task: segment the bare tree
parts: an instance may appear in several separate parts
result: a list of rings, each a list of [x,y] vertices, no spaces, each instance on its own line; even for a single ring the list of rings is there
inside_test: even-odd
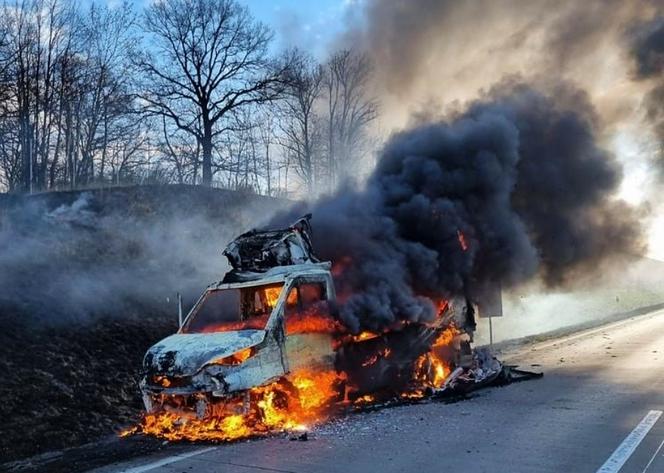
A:
[[[77,180],[82,183],[88,183],[96,177],[99,181],[103,181],[110,150],[114,141],[122,141],[135,134],[135,128],[140,127],[138,116],[134,113],[133,80],[137,72],[131,65],[130,56],[136,46],[137,40],[133,30],[135,23],[135,16],[129,4],[127,3],[112,9],[93,4],[80,21],[79,35],[81,46],[81,55],[85,61],[82,88],[83,98],[81,108],[81,164],[78,168]],[[95,161],[98,161],[98,171],[95,177]]]
[[[20,157],[18,153],[18,144],[17,123],[15,113],[15,93],[13,76],[14,70],[12,66],[15,62],[15,50],[12,46],[11,37],[13,26],[13,16],[8,14],[6,5],[0,8],[0,185],[0,189],[14,190],[15,185],[20,179]]]
[[[330,185],[334,185],[339,176],[353,171],[357,161],[363,157],[368,124],[377,117],[377,103],[371,96],[368,89],[370,76],[372,69],[369,59],[364,55],[348,50],[342,50],[332,55],[327,64],[324,79],[324,85],[326,100],[327,129],[326,148]]]
[[[321,132],[320,121],[316,111],[316,105],[320,96],[323,77],[323,68],[309,56],[300,53],[297,62],[291,69],[283,107],[283,118],[281,122],[282,135],[280,142],[299,176],[304,182],[309,193],[313,192],[315,186],[321,175],[319,158],[321,146]]]
[[[135,41],[132,29],[134,24],[131,6],[127,3],[112,9],[93,5],[83,13],[72,3],[61,0],[21,0],[0,7],[0,28],[4,33],[0,42],[0,147],[0,164],[6,187],[10,190],[46,189],[66,185],[71,188],[92,183],[96,179],[103,181],[109,152],[117,148],[112,144],[137,138],[136,128],[142,126],[135,109],[135,100],[132,95],[131,79],[135,74],[131,69],[130,52]]]
[[[263,166],[265,171],[266,195],[270,196],[273,195],[273,177],[275,166],[275,158],[273,154],[274,146],[276,143],[276,136],[277,126],[276,109],[273,107],[264,107],[258,115],[257,119],[258,131],[258,137],[262,150]]]
[[[193,145],[187,138],[181,130],[169,128],[166,116],[160,116],[161,128],[161,134],[159,137],[157,148],[163,157],[162,159],[173,167],[173,174],[177,183],[182,184],[187,183],[195,185],[200,161],[200,143],[196,140]]]
[[[253,20],[247,9],[234,0],[165,0],[151,4],[145,13],[144,26],[153,42],[154,54],[147,54],[139,61],[148,81],[148,92],[144,96],[151,113],[166,116],[180,129],[192,135],[200,144],[202,152],[202,183],[209,186],[212,181],[214,137],[226,131],[223,121],[234,110],[247,105],[273,100],[282,91],[282,75],[287,63],[277,66],[268,56],[271,35],[266,26]]]
[[[0,189],[14,192],[136,182],[174,182],[211,185],[211,181],[232,188],[285,196],[294,183],[303,183],[310,193],[351,170],[364,151],[368,126],[377,110],[367,91],[370,66],[365,57],[345,50],[336,54],[322,67],[310,57],[298,52],[278,57],[270,52],[271,34],[267,27],[254,20],[238,0],[161,0],[149,4],[140,23],[129,1],[111,8],[94,3],[84,6],[64,0],[10,0],[0,5]]]
[[[5,4],[0,8],[4,32],[0,47],[0,71],[2,75],[2,112],[0,116],[7,126],[1,126],[4,144],[2,162],[5,168],[5,176],[12,175],[8,187],[12,189],[32,190],[46,187],[45,171],[48,165],[54,118],[57,114],[57,68],[59,60],[68,48],[74,31],[73,27],[74,11],[70,5],[60,0],[22,0],[11,5]],[[17,159],[21,166],[15,166]]]
[[[230,114],[226,133],[221,137],[219,145],[220,159],[214,166],[216,171],[225,175],[224,185],[231,189],[255,192],[259,191],[258,175],[260,171],[257,164],[256,110],[252,107],[245,107],[240,110],[235,110]]]

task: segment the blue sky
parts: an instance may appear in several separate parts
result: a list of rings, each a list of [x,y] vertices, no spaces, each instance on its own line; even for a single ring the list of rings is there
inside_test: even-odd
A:
[[[256,18],[272,27],[275,32],[279,47],[298,46],[319,55],[323,54],[326,47],[334,36],[343,29],[345,16],[348,7],[354,3],[348,0],[319,0],[315,1],[297,0],[239,0],[244,4],[248,6]]]
[[[325,55],[327,47],[336,34],[343,30],[347,11],[359,2],[356,0],[237,0],[242,4],[247,6],[255,18],[269,25],[275,33],[275,45],[278,49],[296,46],[311,52],[320,58]],[[132,0],[138,10],[151,0]],[[123,0],[104,0],[110,5],[119,3]]]

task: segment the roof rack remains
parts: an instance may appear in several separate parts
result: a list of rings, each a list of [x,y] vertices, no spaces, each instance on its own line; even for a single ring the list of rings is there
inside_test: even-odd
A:
[[[299,219],[286,229],[268,230],[260,230],[254,229],[239,236],[228,245],[223,252],[235,272],[264,272],[274,267],[314,263],[320,262],[313,252],[311,240],[311,214],[307,214]]]

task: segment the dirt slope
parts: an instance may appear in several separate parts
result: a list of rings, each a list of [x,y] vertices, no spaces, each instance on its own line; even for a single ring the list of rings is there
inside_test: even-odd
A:
[[[0,412],[4,425],[0,439],[0,458],[7,461],[55,449],[78,445],[112,433],[136,419],[142,406],[137,388],[141,358],[149,346],[176,329],[175,292],[182,291],[188,304],[210,282],[221,277],[227,267],[220,251],[232,237],[260,222],[277,209],[287,206],[286,202],[248,194],[186,186],[144,186],[80,192],[58,192],[27,197],[0,195],[0,371],[2,375]]]

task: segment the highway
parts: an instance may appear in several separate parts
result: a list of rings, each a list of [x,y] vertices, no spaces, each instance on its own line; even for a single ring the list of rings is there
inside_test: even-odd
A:
[[[507,363],[545,372],[542,379],[483,390],[467,400],[448,404],[438,402],[404,406],[351,415],[316,428],[308,435],[308,441],[293,441],[284,436],[225,445],[170,445],[159,452],[94,469],[94,473],[160,473],[187,472],[214,473],[317,472],[323,473],[384,472],[547,472],[664,473],[664,362],[664,311],[659,311],[557,339],[502,348],[500,357]]]

